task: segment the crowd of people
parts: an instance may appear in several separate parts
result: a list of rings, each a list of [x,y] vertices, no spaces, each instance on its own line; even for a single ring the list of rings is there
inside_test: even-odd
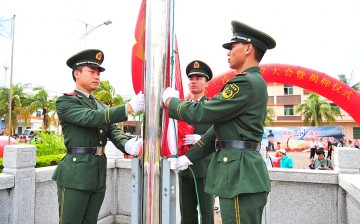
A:
[[[309,169],[328,170],[333,170],[332,157],[332,153],[336,147],[342,147],[355,148],[359,149],[359,143],[358,139],[350,140],[346,140],[344,134],[342,137],[333,141],[329,139],[325,138],[321,138],[317,141],[315,138],[311,139],[308,150],[309,150]],[[279,147],[282,145],[278,141],[273,150],[267,150],[273,148],[268,146],[266,152],[265,157],[265,161],[268,168],[294,168],[293,160],[288,154],[286,150]],[[275,151],[275,155],[269,154],[269,151]],[[307,166],[303,166],[303,168],[307,168]],[[327,150],[327,156],[325,154]]]

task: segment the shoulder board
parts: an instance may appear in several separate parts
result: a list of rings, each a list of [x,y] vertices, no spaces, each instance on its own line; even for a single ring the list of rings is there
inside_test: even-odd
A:
[[[243,76],[249,74],[251,72],[244,72],[237,75],[238,76]]]
[[[70,92],[72,93],[63,93],[64,95],[71,96],[76,96],[78,94],[74,92]]]

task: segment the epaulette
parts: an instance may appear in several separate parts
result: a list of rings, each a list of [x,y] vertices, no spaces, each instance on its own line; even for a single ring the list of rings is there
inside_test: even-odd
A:
[[[78,94],[74,92],[70,92],[72,93],[63,93],[64,95],[71,96],[76,96]]]
[[[251,72],[243,72],[239,74],[236,75],[239,76],[243,76],[249,74]]]

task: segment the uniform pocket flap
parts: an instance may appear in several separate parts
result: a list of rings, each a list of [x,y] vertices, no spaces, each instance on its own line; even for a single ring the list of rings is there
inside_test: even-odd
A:
[[[217,158],[217,160],[218,162],[227,163],[234,161],[240,160],[242,154],[242,150],[236,149],[221,149]]]
[[[85,163],[89,161],[90,154],[89,156],[89,154],[85,155],[75,154],[68,154],[68,158],[67,159],[71,160],[69,161],[78,162],[85,162]]]

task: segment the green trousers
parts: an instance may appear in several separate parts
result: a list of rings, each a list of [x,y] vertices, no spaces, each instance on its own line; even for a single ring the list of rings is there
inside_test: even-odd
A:
[[[259,192],[261,193],[256,193],[242,194],[238,195],[233,198],[219,198],[221,212],[222,224],[261,224],[263,210],[267,202],[268,192]]]
[[[199,223],[198,220],[198,213],[197,206],[198,208],[197,196],[198,193],[200,204],[201,218],[202,224],[214,224],[214,196],[205,192],[204,191],[205,184],[206,178],[196,178],[197,189],[195,185],[193,178],[179,176],[179,186],[180,204],[181,220],[181,224],[195,224]]]
[[[106,187],[104,187],[95,191],[88,191],[80,190],[58,186],[58,193],[59,215],[59,224],[97,224],[98,215],[103,201],[104,200]]]

